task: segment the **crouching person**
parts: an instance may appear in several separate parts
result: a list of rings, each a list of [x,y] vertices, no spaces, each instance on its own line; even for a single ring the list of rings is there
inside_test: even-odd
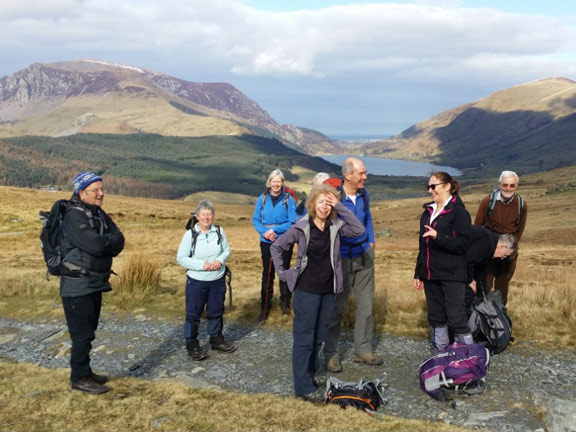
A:
[[[226,287],[225,280],[225,265],[230,253],[230,247],[223,229],[217,225],[212,224],[215,210],[211,202],[204,200],[199,203],[195,211],[197,222],[184,234],[177,253],[177,262],[183,267],[187,269],[187,277],[185,290],[186,312],[186,318],[184,330],[187,350],[190,357],[196,361],[204,359],[209,355],[201,348],[198,337],[201,316],[205,307],[208,324],[208,333],[210,337],[210,346],[213,351],[231,352],[235,351],[236,347],[227,342],[222,334],[223,328],[223,317]]]
[[[106,393],[109,389],[105,384],[108,379],[105,375],[98,375],[93,372],[90,365],[90,353],[100,317],[103,292],[111,291],[109,280],[111,273],[113,258],[123,250],[125,240],[122,233],[102,208],[105,191],[102,186],[102,178],[91,172],[82,172],[73,179],[74,193],[70,200],[61,224],[60,237],[60,253],[62,257],[60,287],[60,294],[72,344],[70,362],[71,369],[70,380],[72,389],[94,394]]]
[[[325,340],[328,327],[333,311],[335,294],[343,291],[343,279],[340,253],[340,235],[347,237],[356,237],[364,234],[365,229],[356,216],[340,202],[337,190],[327,185],[322,185],[312,191],[307,203],[308,214],[295,222],[290,229],[271,245],[271,254],[280,280],[287,282],[288,287],[293,294],[293,308],[294,312],[292,365],[296,396],[311,402],[319,402],[323,400],[323,391],[315,387],[314,376],[319,364],[318,356],[321,345]],[[284,268],[283,253],[292,248],[295,243],[299,244],[295,268],[288,269]]]

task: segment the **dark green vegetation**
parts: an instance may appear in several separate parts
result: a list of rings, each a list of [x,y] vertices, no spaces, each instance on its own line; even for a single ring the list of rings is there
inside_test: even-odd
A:
[[[209,190],[258,196],[265,188],[265,179],[274,168],[282,168],[288,182],[300,180],[289,171],[297,165],[313,172],[325,171],[335,176],[339,175],[340,167],[317,157],[312,157],[287,147],[277,140],[248,135],[242,136],[216,136],[196,138],[184,137],[167,137],[151,134],[123,135],[101,134],[79,134],[71,136],[56,138],[37,136],[18,137],[0,140],[0,185],[28,187],[57,186],[71,189],[71,179],[80,171],[89,170],[106,176],[106,186],[108,191],[120,195],[165,198],[179,198],[194,193]],[[420,193],[422,179],[370,176],[368,183],[373,198],[412,196]]]
[[[35,187],[50,185],[63,186],[70,184],[70,179],[79,171],[90,170],[107,176],[107,187],[110,192],[134,196],[175,198],[201,191],[210,190],[253,195],[258,195],[263,190],[265,179],[274,168],[281,168],[289,180],[297,180],[288,170],[296,165],[315,171],[337,172],[339,168],[319,158],[314,158],[288,148],[276,140],[253,136],[205,137],[199,138],[171,137],[149,134],[127,135],[80,134],[72,136],[57,138],[30,136],[0,140],[0,158],[1,184],[14,186]]]

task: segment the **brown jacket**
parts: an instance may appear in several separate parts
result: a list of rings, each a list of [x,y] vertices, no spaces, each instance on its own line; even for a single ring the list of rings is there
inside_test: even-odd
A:
[[[524,209],[518,225],[516,224],[519,213],[519,203],[518,197],[515,193],[513,200],[509,203],[505,205],[498,199],[491,214],[487,215],[490,199],[490,195],[486,196],[480,204],[475,218],[474,225],[480,226],[484,226],[495,232],[500,234],[509,233],[515,234],[516,238],[519,242],[525,228],[527,216],[527,205],[524,201]]]

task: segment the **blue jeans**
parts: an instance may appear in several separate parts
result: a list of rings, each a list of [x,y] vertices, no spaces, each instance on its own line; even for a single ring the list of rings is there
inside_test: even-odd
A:
[[[334,293],[319,295],[306,292],[296,289],[293,295],[293,308],[294,312],[293,329],[293,342],[292,363],[295,392],[296,396],[302,396],[317,390],[313,383],[314,374],[319,365],[318,355],[322,343],[326,339],[327,330],[334,308]]]

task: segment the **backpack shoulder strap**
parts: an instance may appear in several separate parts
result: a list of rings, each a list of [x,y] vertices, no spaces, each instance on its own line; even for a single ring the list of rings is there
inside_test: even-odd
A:
[[[190,229],[192,237],[190,254],[189,257],[192,257],[194,253],[196,244],[197,242],[198,234],[199,233],[192,228],[194,227],[190,228]]]
[[[218,238],[217,243],[217,244],[221,245],[222,234],[221,233],[221,228],[220,226],[215,224],[214,226],[215,226],[217,233]]]
[[[289,201],[290,195],[286,190],[283,191],[284,195],[283,204],[285,205],[286,209],[287,211],[289,206]]]
[[[266,202],[268,194],[268,190],[266,190],[262,195],[261,207],[260,212],[261,220],[262,224],[264,220],[264,209]]]
[[[493,211],[496,204],[497,198],[499,191],[499,189],[495,189],[491,192],[490,197],[489,204],[487,208],[487,216],[491,216],[490,215]]]
[[[519,207],[518,216],[516,223],[517,228],[518,227],[520,226],[520,222],[522,215],[523,214],[525,205],[524,200],[520,195],[517,195]]]

